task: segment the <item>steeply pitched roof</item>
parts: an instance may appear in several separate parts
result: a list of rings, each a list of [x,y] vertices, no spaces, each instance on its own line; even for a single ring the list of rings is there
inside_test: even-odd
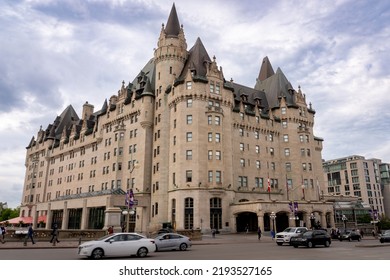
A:
[[[190,71],[196,76],[202,77],[206,77],[207,69],[207,63],[211,62],[211,60],[200,38],[198,37],[193,47],[190,49],[188,58],[179,77],[181,77],[178,79],[182,79],[187,75],[188,71]]]
[[[179,34],[180,30],[180,26],[176,10],[175,5],[176,4],[173,4],[168,20],[165,28],[165,32],[167,35],[167,37],[172,36],[177,37]]]
[[[293,88],[290,82],[289,82],[280,68],[278,68],[275,74],[269,77],[264,80],[258,80],[255,86],[255,89],[265,92],[268,102],[270,109],[280,106],[279,101],[280,96],[286,98],[287,105],[295,105],[294,99],[291,91]]]
[[[264,58],[263,59],[261,67],[258,78],[259,81],[262,81],[270,77],[275,74],[271,64],[267,56]]]
[[[55,139],[59,140],[60,139],[64,129],[69,129],[74,125],[78,124],[80,119],[72,106],[73,105],[69,105],[61,114],[59,117],[58,115],[53,123],[54,124],[49,125],[47,131],[47,139]]]

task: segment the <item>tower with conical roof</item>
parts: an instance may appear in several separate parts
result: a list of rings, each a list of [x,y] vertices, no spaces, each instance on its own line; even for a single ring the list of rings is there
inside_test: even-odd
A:
[[[157,45],[157,47],[154,52],[155,72],[155,87],[156,91],[155,98],[155,118],[154,129],[155,135],[153,144],[155,152],[153,159],[151,208],[152,215],[151,220],[151,224],[157,226],[166,221],[165,216],[157,213],[168,213],[168,190],[170,173],[168,164],[166,162],[171,156],[169,151],[170,133],[170,118],[168,98],[165,93],[166,89],[172,87],[175,80],[180,74],[187,59],[187,45],[182,25],[180,27],[175,5],[174,3],[165,26],[163,23]]]

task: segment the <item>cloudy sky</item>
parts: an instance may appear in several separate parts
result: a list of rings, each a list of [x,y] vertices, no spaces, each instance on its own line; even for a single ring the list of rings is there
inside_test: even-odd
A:
[[[268,56],[275,71],[279,66],[296,90],[299,85],[316,112],[315,135],[324,139],[323,159],[327,160],[356,154],[390,163],[390,2],[386,0],[283,1],[275,0],[176,0],[175,4],[180,22],[184,27],[188,48],[200,37],[210,56],[216,56],[218,65],[223,67],[225,78],[250,87],[254,86],[263,57]],[[169,0],[24,0],[2,0],[0,7],[0,202],[8,202],[9,208],[20,205],[25,171],[25,148],[41,126],[45,129],[70,103],[81,114],[82,105],[87,101],[100,109],[105,99],[117,92],[123,80],[127,83],[133,79],[152,56],[161,28],[161,23],[166,23],[173,1]]]

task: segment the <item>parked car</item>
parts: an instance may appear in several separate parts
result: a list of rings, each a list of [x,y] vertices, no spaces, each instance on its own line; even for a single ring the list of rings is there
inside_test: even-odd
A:
[[[159,235],[153,240],[155,240],[156,248],[157,251],[170,250],[179,250],[183,251],[192,246],[192,242],[190,238],[186,236],[180,234],[174,233],[164,233]]]
[[[388,230],[386,231],[384,231],[386,232],[380,235],[380,240],[379,238],[380,243],[390,242],[390,231]]]
[[[291,237],[299,236],[301,234],[307,231],[308,229],[305,227],[289,227],[287,228],[281,232],[277,233],[275,237],[277,245],[281,246],[282,245],[285,243],[288,243],[289,245]]]
[[[354,240],[361,241],[361,236],[359,232],[352,230],[347,230],[340,234],[339,239],[341,241],[346,240],[350,241]]]
[[[146,257],[149,252],[155,252],[156,248],[154,239],[149,239],[142,235],[135,233],[116,233],[109,235],[105,236],[97,240],[85,242],[78,247],[78,255],[83,256],[90,258],[96,259],[100,259],[103,257],[109,257],[128,256],[135,255],[139,257]]]
[[[305,246],[311,248],[312,248],[318,245],[322,245],[326,247],[329,247],[331,243],[331,236],[324,230],[311,230],[303,233],[298,236],[291,237],[290,244],[296,248],[300,246]]]

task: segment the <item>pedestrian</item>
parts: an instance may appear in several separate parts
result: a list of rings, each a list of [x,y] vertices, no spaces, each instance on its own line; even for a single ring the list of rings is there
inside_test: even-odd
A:
[[[212,229],[212,237],[215,238],[216,230],[214,229]]]
[[[272,228],[271,232],[271,236],[273,241],[275,238],[275,232]]]
[[[5,239],[6,229],[4,225],[5,224],[1,224],[0,228],[1,230],[1,241],[4,245],[5,242]]]
[[[257,231],[258,235],[258,240],[262,239],[261,238],[262,232],[260,227],[259,226]]]
[[[55,242],[60,243],[60,241],[58,239],[59,231],[58,233],[58,228],[57,224],[54,224],[52,230],[51,234],[52,236],[51,241],[50,239],[50,243],[54,242],[53,244],[57,243]]]
[[[376,234],[374,228],[372,231],[372,235],[374,238]]]
[[[362,229],[360,232],[361,237],[362,239],[364,235],[364,231]]]
[[[110,235],[114,233],[113,227],[111,225],[108,229],[108,234]]]
[[[245,230],[247,235],[248,231],[249,233],[249,228],[248,224],[247,223]]]
[[[28,229],[28,236],[27,240],[28,239],[30,238],[32,242],[32,244],[35,244],[33,237],[34,233],[34,231],[32,226],[31,223]],[[26,242],[27,244],[27,241]]]

